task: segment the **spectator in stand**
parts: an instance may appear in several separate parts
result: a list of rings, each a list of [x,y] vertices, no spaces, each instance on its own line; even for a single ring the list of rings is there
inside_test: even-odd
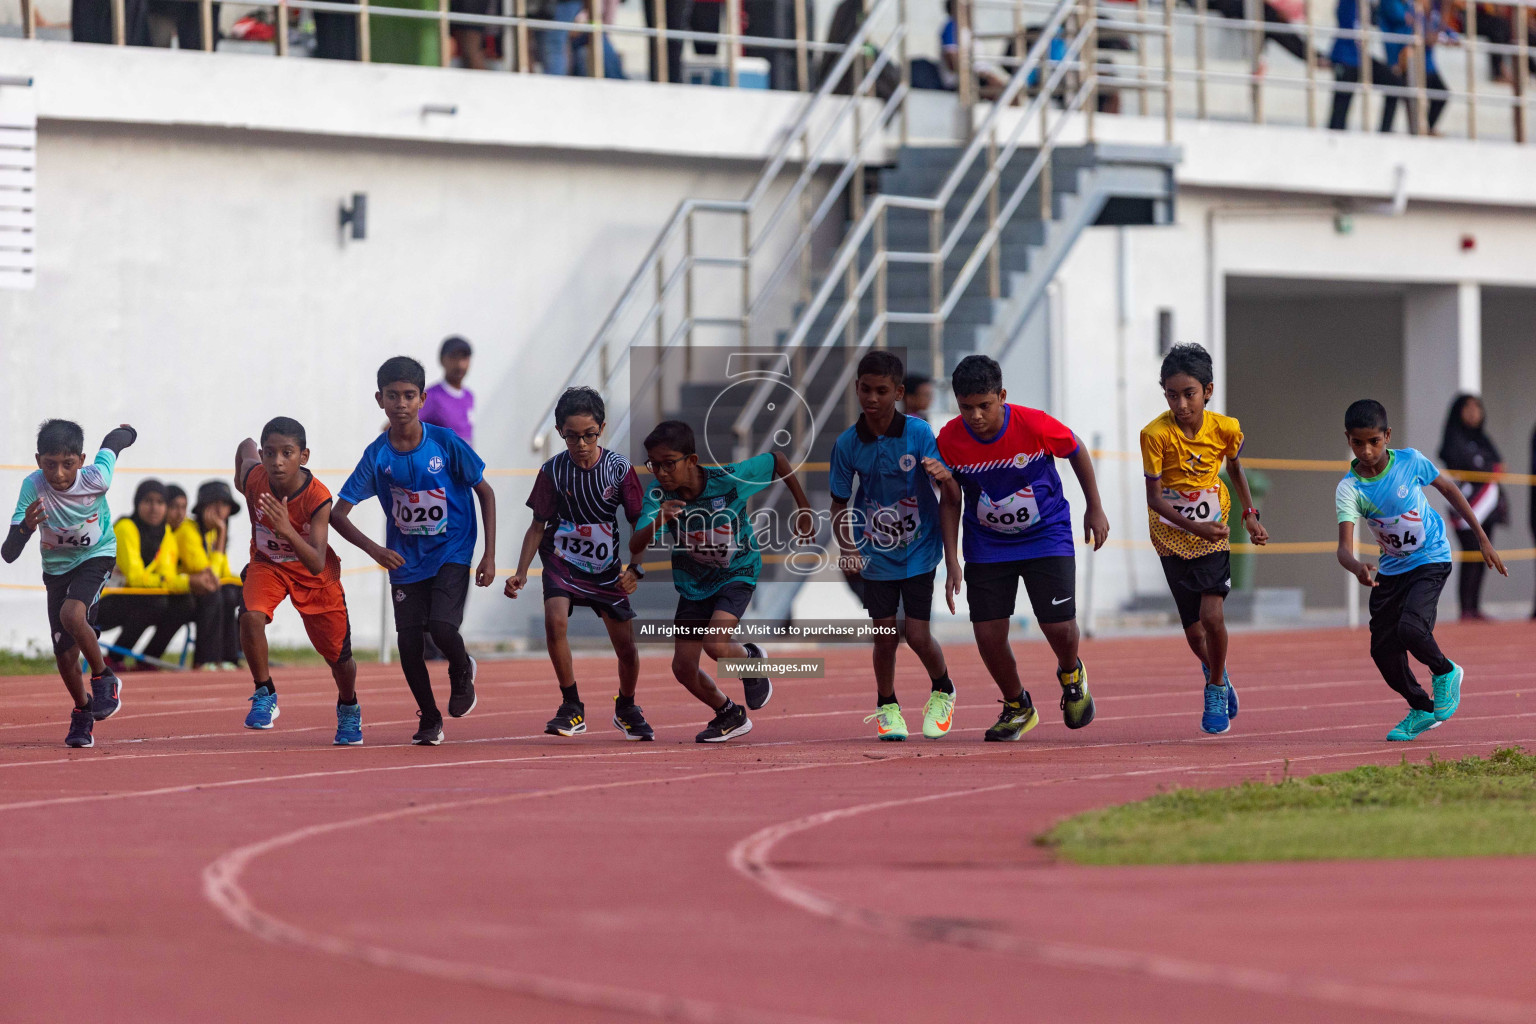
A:
[[[174,38],[179,48],[186,50],[202,50],[201,4],[187,0],[147,0],[147,23],[150,45],[169,49]],[[211,49],[216,49],[220,36],[219,28],[220,4],[211,4]]]
[[[1505,4],[1477,3],[1476,25],[1477,35],[1496,45],[1510,45],[1515,39],[1513,16],[1514,8]],[[1492,79],[1506,85],[1515,85],[1516,67],[1515,55],[1497,52],[1489,52],[1489,74]],[[1530,51],[1528,58],[1528,69],[1531,76],[1536,76],[1536,18],[1529,18],[1527,34]],[[1463,14],[1459,23],[1465,29],[1465,15]]]
[[[486,25],[475,23],[452,22],[449,27],[463,65],[466,69],[484,70],[488,68],[486,53]],[[452,13],[487,16],[502,14],[500,0],[450,0],[449,8]]]
[[[111,44],[115,42],[113,30],[113,5],[111,0],[72,0],[70,25],[72,41]],[[147,0],[123,0],[124,38],[125,45],[142,46],[151,45],[147,8]]]
[[[142,654],[154,658],[161,658],[175,633],[194,617],[188,577],[178,571],[179,555],[167,524],[167,492],[159,480],[146,479],[136,488],[133,513],[113,524],[118,548],[111,586],[163,590],[163,594],[121,594],[104,596],[99,607],[99,622],[101,629],[122,628],[115,643],[118,648],[133,649],[146,630],[155,629]]]
[[[1459,36],[1445,25],[1440,0],[1412,0],[1411,4],[1402,0],[1383,0],[1382,11],[1389,5],[1407,7],[1408,33],[1421,26],[1425,45],[1424,52],[1425,88],[1431,92],[1449,94],[1449,86],[1438,71],[1434,46],[1443,40],[1449,45],[1459,45]],[[1405,82],[1413,83],[1417,79],[1410,69],[1414,60],[1413,47],[1398,43],[1398,54],[1394,58],[1392,45],[1387,46],[1388,62],[1394,64]],[[1426,122],[1429,135],[1438,135],[1436,125],[1448,101],[1448,95],[1438,95],[1428,101]],[[1410,98],[1406,103],[1409,132],[1414,134],[1418,133],[1417,102]]]
[[[587,76],[590,72],[589,58],[591,34],[584,31],[579,33],[556,30],[545,30],[538,33],[542,67],[545,74]],[[590,23],[590,9],[588,0],[555,0],[553,20],[572,23]],[[612,44],[611,37],[605,33],[603,37],[603,78],[624,79],[622,62]],[[611,23],[619,0],[603,0],[603,20],[605,24]]]
[[[1271,0],[1262,4],[1262,17],[1267,24],[1288,25],[1304,21],[1306,14],[1305,3],[1300,0]],[[1266,30],[1264,38],[1265,43],[1272,41],[1301,61],[1306,62],[1306,50],[1303,34],[1298,32]],[[1246,20],[1246,0],[1208,0],[1207,9],[1231,20]],[[1329,59],[1321,55],[1317,55],[1316,64],[1321,67],[1328,67]],[[1182,0],[1191,6],[1195,6],[1194,0]]]
[[[1447,416],[1439,456],[1446,469],[1480,474],[1504,472],[1504,467],[1499,451],[1485,432],[1486,414],[1480,399],[1476,395],[1462,394],[1455,399]],[[1508,522],[1507,505],[1499,484],[1491,480],[1476,479],[1458,481],[1460,488],[1491,542],[1494,527]],[[1483,620],[1487,618],[1480,609],[1480,597],[1485,567],[1481,557],[1476,560],[1462,561],[1459,576],[1459,601],[1462,620]],[[1480,551],[1480,544],[1471,525],[1453,514],[1452,522],[1463,550]]]
[[[474,393],[463,386],[472,359],[472,347],[466,339],[456,335],[448,338],[441,344],[439,360],[445,379],[428,387],[420,414],[421,421],[450,429],[473,448]]]
[[[179,487],[167,487],[169,498],[167,524],[177,547],[179,571],[187,576],[195,607],[196,623],[194,668],[236,668],[239,659],[238,612],[241,596],[240,579],[229,577],[227,559],[220,550],[221,563],[216,567],[208,546],[213,531],[205,532],[201,520],[217,516],[210,508],[210,499],[226,501],[237,511],[226,484],[211,481],[200,486],[198,504],[188,519],[185,495]]]
[[[934,387],[931,378],[919,373],[909,373],[904,380],[903,410],[905,415],[914,416],[927,422],[929,418],[928,412],[934,401]]]
[[[696,29],[693,22],[696,0],[664,0],[664,11],[668,36],[666,44],[667,82],[682,83],[682,64],[685,41],[671,33],[682,31],[709,31],[705,29]],[[653,36],[648,40],[650,53],[649,62],[649,77],[651,81],[658,81],[659,63],[657,40]],[[639,0],[647,27],[656,28],[655,0]],[[708,4],[715,7],[716,27],[713,31],[718,31],[719,4]],[[712,54],[716,46],[712,43],[706,43]],[[695,44],[696,52],[705,53]]]
[[[1344,87],[1361,82],[1361,42],[1356,36],[1343,34],[1356,32],[1360,30],[1359,0],[1337,0],[1336,21],[1340,34],[1336,35],[1329,57],[1334,69],[1336,84],[1332,98],[1332,107],[1329,127],[1333,130],[1343,130],[1347,127],[1348,115],[1355,93],[1354,89]],[[1405,81],[1389,65],[1372,57],[1370,62],[1372,87],[1403,87]],[[1382,132],[1389,132],[1397,101],[1395,97],[1388,97],[1384,103],[1380,128]]]
[[[963,41],[957,20],[954,0],[946,0],[945,7],[947,18],[940,32],[941,54],[940,73],[945,90],[957,91],[959,81],[959,55],[961,45],[965,45],[972,56],[972,71],[977,81],[978,95],[985,100],[995,100],[1007,86],[1011,76],[1003,66],[994,61],[983,58],[976,53],[973,30],[967,29]]]

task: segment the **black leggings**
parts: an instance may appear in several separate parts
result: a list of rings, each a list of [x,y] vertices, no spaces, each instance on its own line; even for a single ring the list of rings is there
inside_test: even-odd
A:
[[[1303,34],[1291,32],[1266,32],[1265,37],[1266,41],[1272,41],[1302,61],[1306,61],[1306,50]],[[1235,20],[1244,20],[1247,16],[1244,0],[1208,0],[1207,7],[1208,11],[1215,11],[1225,18]],[[1288,25],[1292,24],[1272,4],[1264,3],[1263,8],[1263,19],[1266,23]]]
[[[1480,556],[1476,559],[1461,562],[1458,580],[1458,594],[1460,610],[1462,614],[1479,612],[1481,591],[1486,569],[1485,565]],[[1475,532],[1469,529],[1460,529],[1456,531],[1462,550],[1470,552],[1480,552],[1480,547]],[[1491,542],[1495,527],[1490,524],[1483,528]]]
[[[175,634],[195,617],[196,609],[191,595],[110,595],[103,598],[99,607],[98,624],[102,630],[122,628],[115,642],[118,647],[134,649],[145,632],[153,628],[154,632],[141,654],[161,659]]]
[[[194,666],[237,662],[241,655],[238,621],[242,590],[239,584],[224,584],[214,593],[196,598],[196,641],[194,649]]]
[[[1378,576],[1379,585],[1372,590],[1369,603],[1370,617],[1371,655],[1386,682],[1406,699],[1411,708],[1423,711],[1434,711],[1434,700],[1418,683],[1408,660],[1409,654],[1428,667],[1433,674],[1442,675],[1452,670],[1452,663],[1443,655],[1433,635],[1439,598],[1450,571],[1450,563],[1433,563],[1420,566],[1403,574]]]
[[[1348,115],[1356,90],[1336,88],[1332,96],[1332,107],[1329,128],[1333,130],[1344,130],[1347,126]],[[1404,79],[1383,62],[1373,59],[1371,65],[1372,86],[1390,86],[1400,88],[1404,86]],[[1387,96],[1383,108],[1379,131],[1390,132],[1398,101],[1397,96]],[[1336,82],[1340,84],[1361,82],[1360,67],[1334,66]]]
[[[469,671],[469,658],[458,628],[452,624],[439,621],[429,621],[427,631],[407,630],[397,632],[397,647],[399,652],[401,667],[413,696],[424,717],[441,716],[435,700],[425,659],[425,637],[429,631],[433,641],[449,662],[450,680],[466,679]]]

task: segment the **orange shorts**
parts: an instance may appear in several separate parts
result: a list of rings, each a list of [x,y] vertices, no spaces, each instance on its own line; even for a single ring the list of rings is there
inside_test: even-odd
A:
[[[331,665],[351,659],[350,626],[343,588],[339,580],[317,580],[314,585],[308,585],[269,563],[252,561],[245,572],[242,605],[245,610],[260,613],[270,622],[276,609],[287,596],[303,619],[306,631],[317,652]]]

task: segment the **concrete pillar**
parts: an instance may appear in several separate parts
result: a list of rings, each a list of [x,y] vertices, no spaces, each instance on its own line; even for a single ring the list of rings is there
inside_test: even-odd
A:
[[[1452,285],[1411,285],[1405,299],[1403,360],[1405,408],[1394,412],[1394,447],[1414,447],[1435,459],[1445,416],[1456,393],[1481,391],[1481,308],[1480,285],[1471,281]]]

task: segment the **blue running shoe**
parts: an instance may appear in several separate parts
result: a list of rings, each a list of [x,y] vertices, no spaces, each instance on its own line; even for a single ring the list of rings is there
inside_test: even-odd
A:
[[[1409,711],[1408,715],[1385,736],[1388,741],[1412,741],[1421,734],[1437,727],[1441,724],[1431,712],[1414,709]]]
[[[120,710],[122,683],[111,667],[107,665],[100,676],[91,676],[90,681],[92,697],[89,709],[94,720],[99,721],[109,718]]]
[[[256,729],[270,729],[280,713],[275,693],[268,686],[261,686],[249,700],[253,706],[244,721],[245,728]]]
[[[1201,727],[1208,734],[1218,735],[1227,732],[1230,728],[1230,719],[1228,713],[1228,689],[1207,684],[1204,688],[1204,710],[1201,721]]]
[[[1239,700],[1237,692],[1231,682],[1228,669],[1224,668],[1223,679],[1226,685],[1227,707],[1227,715],[1229,719],[1237,717],[1239,710]],[[1210,674],[1207,666],[1202,665],[1205,681],[1208,685],[1210,681]]]
[[[345,705],[337,703],[337,729],[334,741],[334,745],[362,745],[364,741],[361,729],[361,713],[360,704]]]
[[[1452,672],[1432,677],[1433,697],[1435,704],[1433,715],[1437,723],[1447,721],[1458,710],[1461,697],[1461,687],[1464,674],[1463,669],[1453,662]]]

